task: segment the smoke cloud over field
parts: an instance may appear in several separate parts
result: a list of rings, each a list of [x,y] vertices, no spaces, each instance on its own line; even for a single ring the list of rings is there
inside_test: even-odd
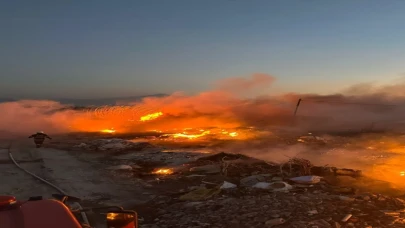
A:
[[[275,78],[265,74],[254,74],[247,78],[230,78],[217,82],[212,90],[191,96],[179,92],[163,97],[148,97],[139,102],[130,103],[124,106],[103,107],[86,110],[78,110],[54,101],[41,101],[27,100],[14,102],[0,103],[0,138],[12,134],[25,137],[37,131],[44,131],[51,134],[69,132],[96,132],[112,128],[118,132],[135,132],[152,130],[182,132],[184,128],[205,129],[212,127],[237,131],[239,127],[253,127],[264,132],[270,132],[275,129],[283,129],[294,130],[300,133],[307,131],[320,132],[372,130],[387,130],[392,131],[405,129],[405,83],[393,85],[375,86],[368,84],[355,85],[337,94],[323,95],[290,93],[273,96],[267,94],[272,88]],[[338,144],[335,151],[317,151],[305,145],[282,146],[278,147],[266,138],[266,145],[255,147],[255,140],[244,141],[227,146],[224,151],[242,153],[262,159],[284,163],[290,157],[304,157],[319,165],[329,164],[336,166],[363,169],[368,175],[397,184],[402,182],[402,178],[399,174],[405,154],[397,150],[395,157],[387,158],[377,165],[367,157],[369,153],[377,153],[366,149],[370,143],[384,141],[380,139],[356,139],[357,148],[341,148],[343,144]],[[392,146],[383,148],[379,151],[405,148],[405,145],[395,145],[395,139],[389,139]],[[302,99],[295,117],[294,112],[299,99]]]
[[[40,130],[52,133],[57,132],[80,131],[98,131],[105,129],[113,128],[119,131],[166,130],[170,129],[215,127],[228,128],[234,128],[248,126],[263,128],[275,126],[314,130],[358,130],[362,128],[399,128],[398,121],[402,121],[405,112],[405,93],[403,89],[405,84],[375,87],[367,84],[353,86],[340,94],[323,96],[314,94],[300,94],[292,93],[275,96],[271,96],[264,94],[254,94],[258,91],[271,91],[275,78],[266,74],[254,74],[249,78],[231,78],[219,81],[213,89],[194,96],[190,96],[180,93],[175,93],[169,96],[145,98],[142,102],[131,103],[126,106],[106,107],[95,110],[73,110],[53,101],[21,101],[4,103],[0,103],[0,111],[2,115],[0,122],[0,131],[28,134]],[[160,117],[149,121],[139,121],[141,116],[157,112],[163,113]],[[299,98],[303,98],[295,118],[294,111]]]

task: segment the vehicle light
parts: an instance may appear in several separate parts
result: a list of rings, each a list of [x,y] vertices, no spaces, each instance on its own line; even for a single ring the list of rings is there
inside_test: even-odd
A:
[[[6,206],[16,203],[16,198],[13,196],[0,196],[0,206]]]
[[[17,202],[16,198],[13,196],[0,196],[0,210],[6,210],[10,209],[10,206],[15,205]]]

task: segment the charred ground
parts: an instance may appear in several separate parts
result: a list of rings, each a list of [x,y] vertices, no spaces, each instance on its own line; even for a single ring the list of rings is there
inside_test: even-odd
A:
[[[401,142],[402,134],[370,133],[334,135],[308,134],[303,135],[281,132],[246,141],[234,140],[182,140],[165,137],[160,133],[146,134],[115,134],[85,133],[55,136],[42,152],[43,166],[52,173],[50,178],[84,199],[84,205],[92,206],[97,205],[118,204],[139,211],[141,227],[348,227],[402,227],[402,211],[405,207],[401,171],[405,167],[398,167],[397,159],[401,159],[403,146]],[[322,176],[321,181],[312,183],[296,183],[289,178],[309,175]],[[221,189],[222,185],[227,182],[237,185],[228,189]],[[155,174],[158,169],[171,170],[170,174]],[[280,191],[283,186],[278,182],[284,182],[293,188]],[[75,174],[67,171],[75,166]],[[262,188],[255,186],[261,182]],[[65,172],[64,177],[59,176]]]

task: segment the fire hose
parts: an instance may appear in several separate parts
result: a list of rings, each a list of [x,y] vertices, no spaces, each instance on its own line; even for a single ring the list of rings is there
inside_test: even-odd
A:
[[[20,166],[15,160],[13,156],[11,151],[11,147],[12,143],[10,143],[10,145],[8,148],[8,153],[9,157],[12,161],[17,167],[33,177],[52,187],[64,195],[68,195],[67,193],[57,186],[44,179],[29,171]],[[84,211],[81,211],[81,216],[85,224],[89,226],[90,224],[86,214]],[[80,210],[82,210],[83,209],[81,205],[77,202],[72,203]]]

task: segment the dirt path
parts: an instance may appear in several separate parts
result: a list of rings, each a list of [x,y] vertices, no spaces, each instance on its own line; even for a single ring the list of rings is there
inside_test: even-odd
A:
[[[89,163],[78,159],[65,151],[48,148],[41,151],[41,155],[43,159],[44,166],[50,171],[46,174],[54,181],[54,183],[70,194],[80,198],[84,200],[91,201],[107,205],[121,205],[126,203],[129,201],[138,201],[135,197],[137,192],[141,190],[139,186],[131,186],[118,180],[114,180],[112,176],[109,175],[105,167],[96,163]],[[138,202],[144,202],[140,198]]]
[[[0,194],[7,195],[13,195],[22,200],[26,200],[31,196],[38,196],[51,197],[51,193],[57,193],[57,191],[50,187],[43,184],[38,180],[35,179],[31,176],[15,166],[10,159],[8,155],[8,151],[6,148],[8,143],[2,142],[0,152],[0,171],[1,175]],[[22,167],[42,177],[47,171],[45,167],[42,164],[40,157],[35,149],[19,145],[18,144],[18,149],[12,148],[12,152],[14,159],[18,161]]]
[[[28,142],[24,140],[13,143],[11,150],[14,158],[22,167],[59,187],[70,195],[78,197],[83,200],[82,206],[107,205],[127,205],[143,203],[150,199],[141,194],[143,191],[142,186],[122,180],[119,178],[115,179],[103,165],[96,162],[89,162],[66,151],[49,148],[35,148]],[[58,191],[36,179],[14,165],[8,155],[7,142],[0,142],[0,170],[1,176],[0,195],[13,195],[22,200],[26,200],[31,196],[42,196],[49,199],[53,193],[58,193]],[[96,222],[96,227],[104,227]]]

